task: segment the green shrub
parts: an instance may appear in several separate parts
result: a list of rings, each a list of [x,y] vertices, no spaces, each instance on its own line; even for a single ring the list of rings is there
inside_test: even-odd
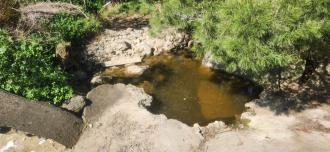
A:
[[[56,14],[47,24],[46,22],[46,26],[50,32],[67,41],[79,41],[94,33],[98,32],[102,27],[102,23],[94,17],[92,16],[87,18],[85,17],[79,16],[75,16],[68,14]]]
[[[38,35],[33,35],[27,38],[21,40],[17,40],[10,36],[6,31],[0,30],[0,88],[8,91],[31,99],[43,101],[49,101],[53,104],[59,104],[63,101],[70,98],[73,94],[73,90],[68,83],[67,75],[56,62],[54,49],[55,43],[51,38]]]
[[[88,17],[83,16],[64,14],[62,14],[58,14],[50,19],[45,19],[44,25],[45,27],[40,31],[36,31],[25,38],[18,39],[13,37],[6,31],[0,29],[0,89],[6,90],[13,93],[23,96],[30,99],[42,101],[48,101],[53,104],[58,105],[73,96],[73,90],[68,81],[68,75],[61,67],[55,56],[55,47],[59,42],[64,41],[74,42],[75,44],[80,45],[82,40],[101,29],[103,24],[91,13],[86,13]],[[83,3],[85,1],[75,0],[57,0],[57,2],[70,2],[83,6],[90,12],[98,10],[101,1],[87,0]],[[21,2],[27,4],[34,2],[47,1],[45,0],[26,0]]]

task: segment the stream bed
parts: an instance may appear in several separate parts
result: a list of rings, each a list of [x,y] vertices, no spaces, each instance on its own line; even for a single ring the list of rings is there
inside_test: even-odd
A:
[[[202,65],[200,61],[184,55],[162,55],[145,58],[142,64],[150,66],[140,77],[126,76],[121,68],[114,70],[106,70],[102,75],[112,76],[113,78],[111,83],[119,83],[132,84],[142,88],[153,97],[152,105],[147,109],[154,114],[165,114],[168,118],[178,120],[191,126],[195,123],[203,126],[216,120],[221,120],[228,124],[233,123],[239,118],[241,113],[245,110],[244,104],[257,96],[259,91],[255,85],[251,82],[237,77],[224,72],[213,70]]]

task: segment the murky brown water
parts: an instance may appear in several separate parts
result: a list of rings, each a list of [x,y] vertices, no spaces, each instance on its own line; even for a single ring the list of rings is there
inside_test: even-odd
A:
[[[248,101],[252,99],[252,95],[248,95],[248,91],[252,89],[253,85],[249,82],[240,79],[231,75],[211,70],[201,65],[200,61],[182,56],[164,55],[161,56],[151,57],[145,60],[145,64],[152,65],[150,69],[145,72],[141,77],[128,79],[120,78],[116,79],[116,82],[132,83],[145,89],[145,91],[153,96],[154,100],[152,105],[149,109],[152,113],[159,114],[164,114],[169,118],[176,119],[190,125],[197,123],[201,125],[205,125],[215,120],[221,120],[227,122],[233,122],[244,110],[244,104]],[[115,75],[120,76],[118,72],[110,71],[110,75]]]

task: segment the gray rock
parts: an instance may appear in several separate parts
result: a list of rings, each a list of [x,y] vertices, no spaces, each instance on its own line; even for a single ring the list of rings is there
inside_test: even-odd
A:
[[[249,78],[246,74],[245,74],[239,69],[236,70],[232,72],[233,71],[228,71],[226,68],[226,66],[215,61],[214,57],[213,56],[211,51],[208,51],[204,56],[202,61],[202,65],[203,65],[212,69],[227,71],[228,72],[238,76]]]
[[[81,119],[72,114],[61,109],[50,105],[45,103],[30,101],[26,99],[0,90],[0,126],[4,126],[14,128],[40,137],[49,138],[54,140],[68,147],[71,147],[75,144],[79,137],[83,127],[83,123]]]
[[[125,72],[127,75],[131,75],[138,76],[142,75],[147,68],[148,70],[148,66],[143,66],[131,65],[127,67],[126,66]]]
[[[148,44],[144,42],[137,44],[134,48],[135,51],[139,53],[141,54],[139,55],[146,57],[144,56],[148,56],[152,55],[153,51],[153,47]]]
[[[102,65],[105,67],[109,67],[113,66],[122,65],[136,63],[138,63],[142,61],[142,57],[138,56],[133,56],[131,55],[127,57],[125,56],[117,57],[116,59],[104,62]]]
[[[127,50],[131,49],[131,44],[125,41],[121,42],[115,43],[114,44],[113,46],[114,50],[121,52],[123,52]]]
[[[209,50],[204,56],[202,60],[202,65],[203,65],[210,68],[215,69],[219,69],[218,65],[215,63],[211,52]]]
[[[155,49],[153,55],[157,56],[158,55],[162,54],[164,51],[164,50],[160,48],[156,48],[158,49]]]
[[[118,100],[125,97],[125,95],[127,92],[125,89],[125,85],[121,84],[116,84],[118,85],[101,85],[97,87],[90,91],[87,95],[87,99],[91,101],[92,103],[84,109],[83,118],[83,120],[87,123],[91,123],[96,121],[108,107],[114,105],[116,102]]]
[[[291,91],[295,92],[298,92],[299,91],[299,87],[300,87],[298,83],[290,83],[289,85],[288,83],[288,87]]]
[[[102,83],[103,81],[102,82],[102,77],[100,76],[96,76],[92,78],[90,83],[93,85],[97,85]]]
[[[116,65],[120,65],[133,63],[140,62],[139,60],[132,62],[131,61],[135,60],[138,55],[141,58],[154,54],[158,55],[165,51],[169,51],[179,46],[183,46],[187,43],[183,40],[185,40],[185,35],[177,30],[173,29],[167,29],[162,32],[158,37],[153,37],[149,35],[149,28],[147,27],[140,29],[134,29],[127,27],[127,29],[121,30],[114,30],[106,29],[104,33],[100,35],[93,41],[86,46],[86,49],[83,54],[87,60],[102,64],[106,67]]]
[[[91,83],[91,85],[95,86],[103,84],[112,80],[112,77],[110,76],[97,76],[93,77],[90,83]]]
[[[330,121],[322,120],[317,120],[317,122],[327,129],[330,129]]]
[[[86,104],[86,100],[84,96],[76,96],[72,98],[71,99],[64,103],[63,104],[61,107],[70,111],[76,112],[76,113],[80,112],[84,108]]]
[[[61,42],[63,43],[59,43],[56,47],[56,56],[60,58],[62,60],[67,60],[70,54],[70,51],[71,43],[67,42]]]

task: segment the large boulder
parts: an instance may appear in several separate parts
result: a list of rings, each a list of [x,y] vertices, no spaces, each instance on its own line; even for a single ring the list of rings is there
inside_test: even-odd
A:
[[[70,113],[45,103],[43,104],[38,102],[30,101],[24,98],[5,92],[0,90],[0,126],[11,127],[35,135],[46,138],[50,138],[68,147],[71,147],[75,144],[79,137],[83,127],[83,123],[81,119]]]
[[[91,90],[87,95],[87,99],[91,101],[91,104],[84,109],[84,111],[83,118],[86,123],[90,123],[96,121],[108,107],[113,106],[116,102],[122,98],[125,98],[125,94],[126,94],[124,85],[101,85]]]
[[[74,149],[72,150],[77,152],[86,151],[109,151],[113,152],[128,151],[135,151],[140,152],[144,151],[177,152],[189,152],[197,150],[202,141],[202,136],[195,129],[184,124],[176,120],[169,120],[163,115],[155,115],[149,112],[144,106],[150,106],[152,98],[141,89],[131,85],[117,84],[115,85],[101,85],[91,91],[88,96],[92,103],[87,109],[86,117],[89,124]]]

